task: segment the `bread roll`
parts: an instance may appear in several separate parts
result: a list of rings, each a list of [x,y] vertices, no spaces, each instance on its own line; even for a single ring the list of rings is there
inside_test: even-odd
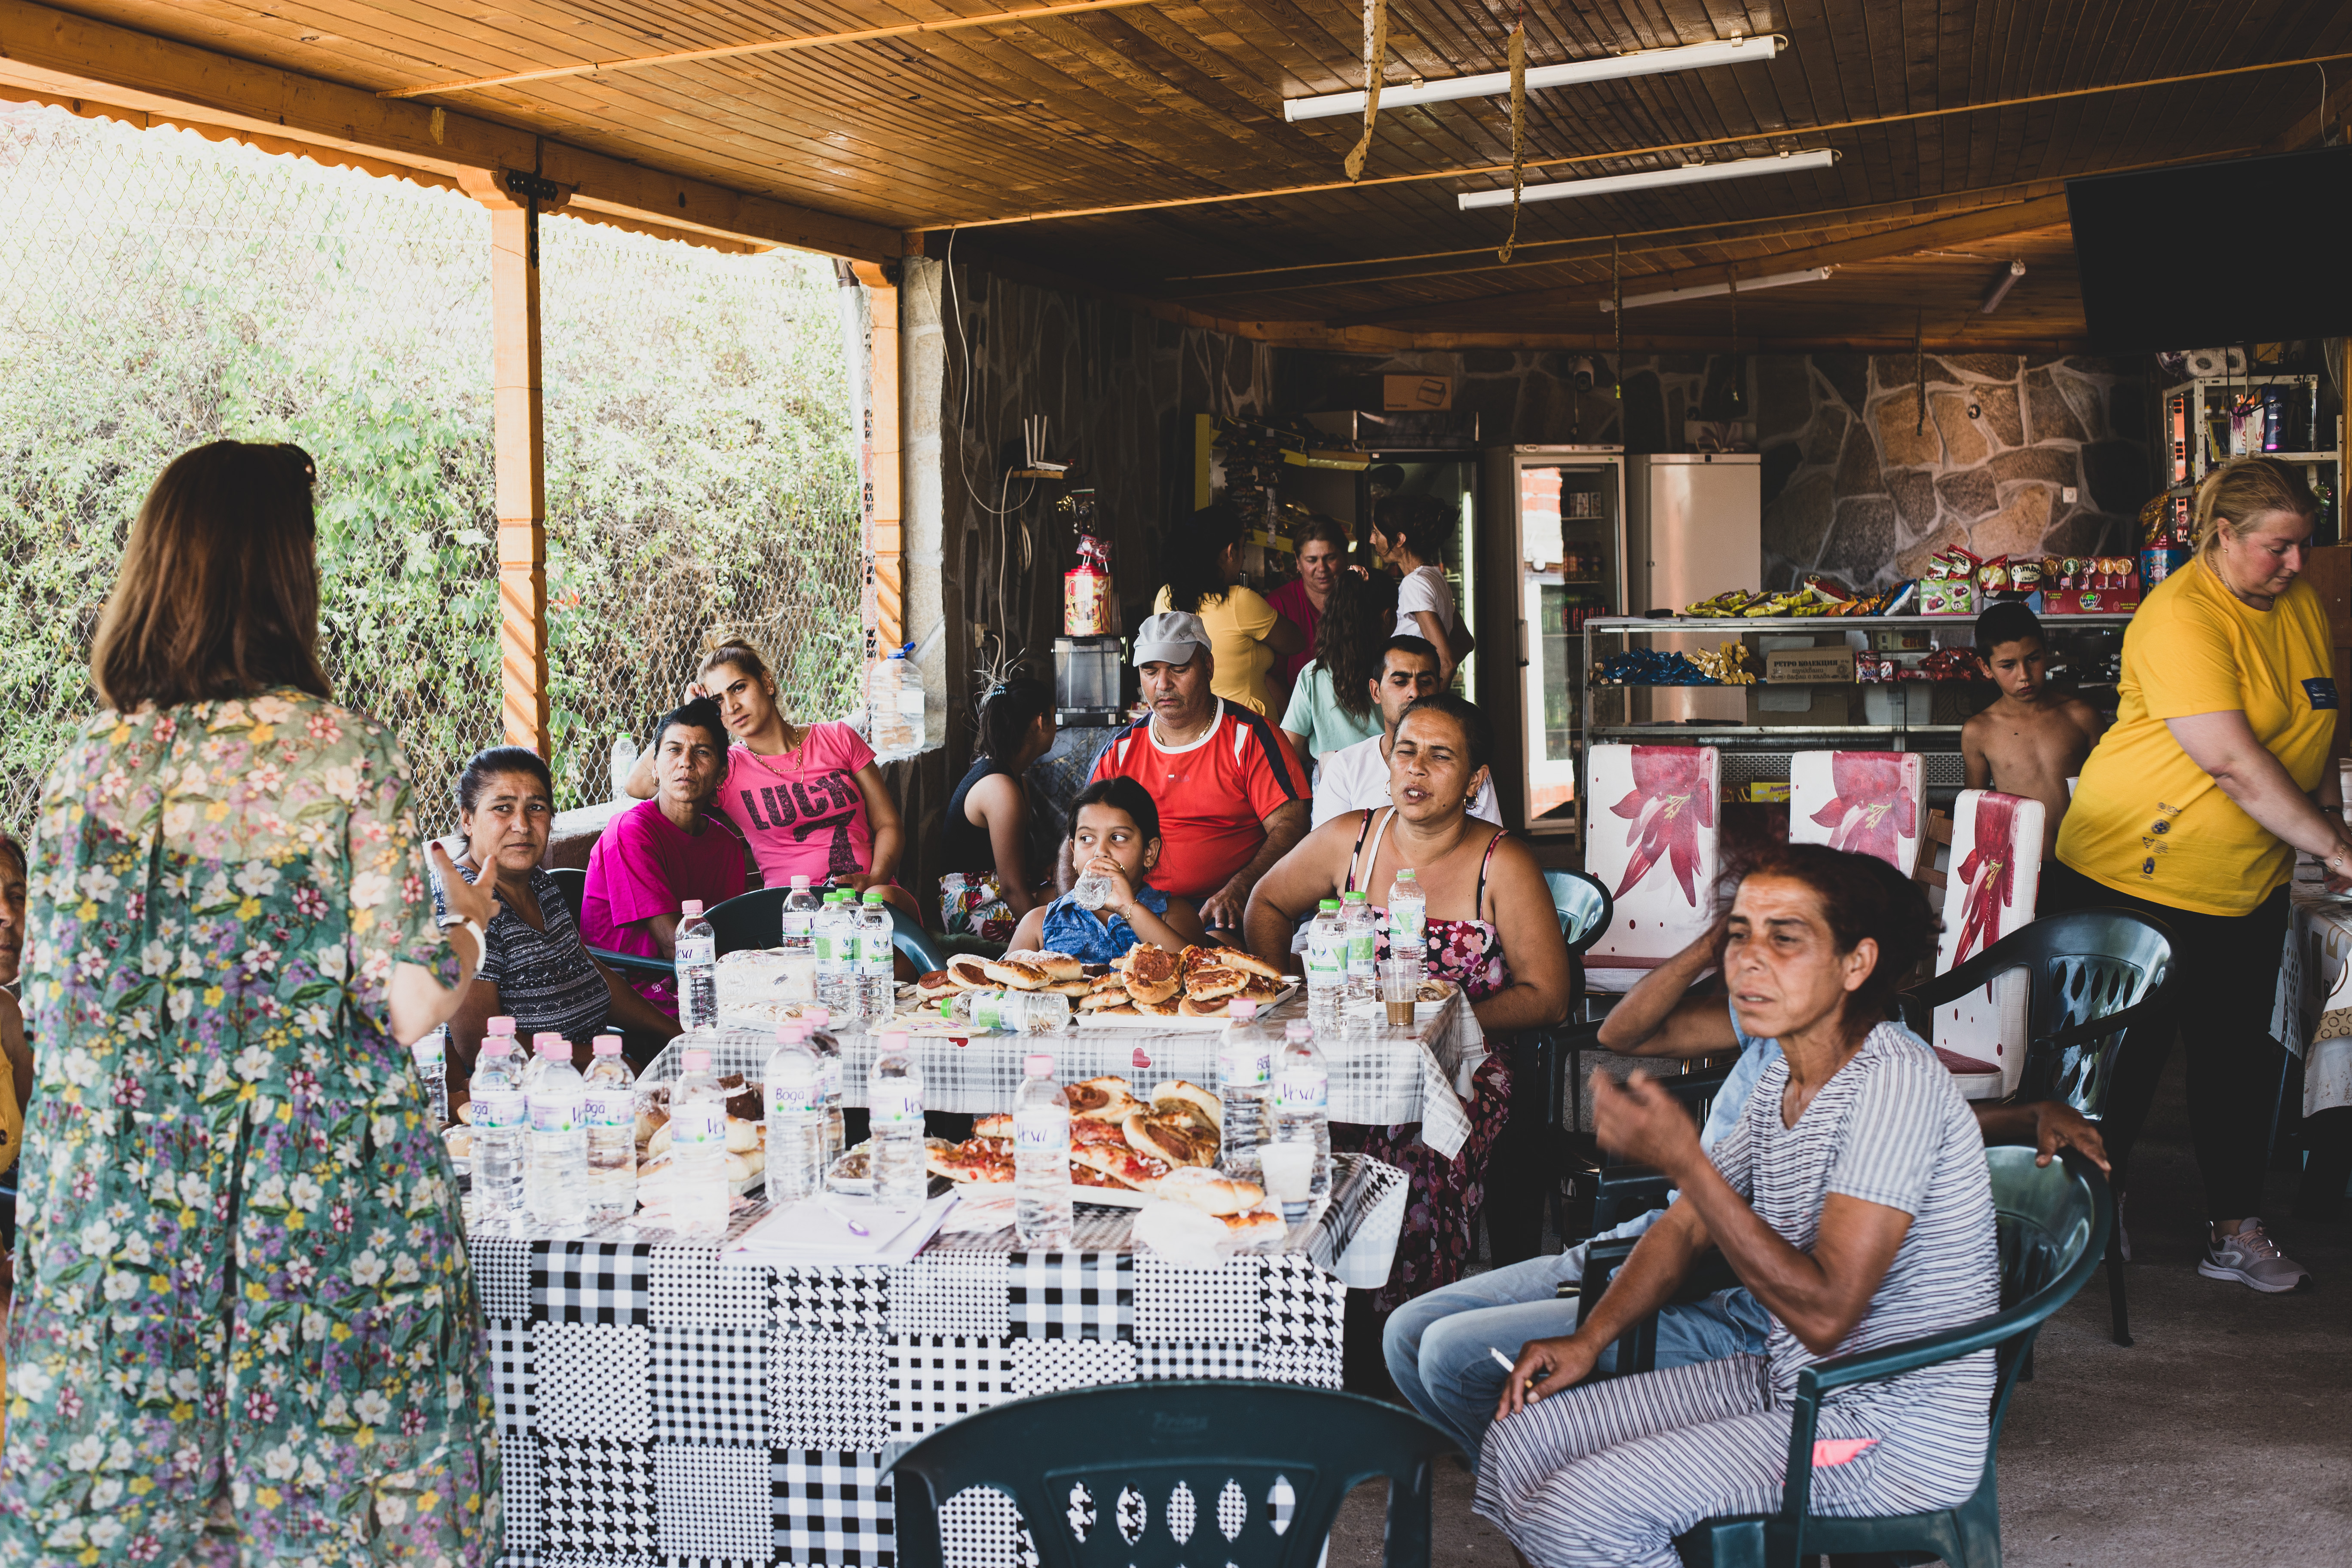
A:
[[[672,1145],[672,1124],[665,1121],[649,1136],[644,1146],[643,1156],[648,1158],[667,1155]]]
[[[1230,1236],[1245,1244],[1282,1238],[1287,1235],[1288,1225],[1280,1213],[1272,1209],[1257,1209],[1243,1214],[1222,1216]]]
[[[1128,992],[1139,1002],[1158,1002],[1169,1000],[1177,994],[1181,983],[1175,957],[1154,946],[1139,943],[1129,951],[1125,974]]]
[[[949,958],[944,973],[954,986],[961,990],[989,989],[991,983],[986,973],[988,959],[977,954],[958,954]]]
[[[1073,955],[1046,952],[1035,954],[1032,960],[1037,966],[1045,971],[1049,980],[1055,982],[1076,981],[1085,977],[1085,965],[1082,960]]]
[[[1181,1016],[1181,1005],[1171,996],[1151,999],[1131,994],[1136,1011],[1144,1016],[1172,1017]]]
[[[1188,1108],[1198,1112],[1212,1127],[1221,1124],[1222,1102],[1214,1093],[1187,1080],[1165,1080],[1155,1086],[1150,1093],[1155,1111],[1171,1112]]]
[[[961,988],[945,969],[924,973],[915,981],[919,998],[925,1003],[935,1003],[956,993]]]
[[[726,1121],[727,1149],[730,1154],[746,1153],[760,1147],[764,1123],[747,1121],[730,1113]]]
[[[1226,1016],[1229,999],[1222,997],[1202,1001],[1188,995],[1177,1006],[1179,1016],[1190,1017],[1221,1017]]]
[[[1183,984],[1188,998],[1204,1002],[1233,996],[1242,992],[1250,977],[1240,970],[1229,967],[1198,966],[1186,974]]]
[[[1172,1171],[1155,1186],[1154,1196],[1180,1202],[1216,1216],[1234,1215],[1256,1207],[1265,1197],[1263,1189],[1255,1184],[1226,1177],[1209,1168],[1188,1167]]]
[[[1219,949],[1219,955],[1226,966],[1263,976],[1278,984],[1284,979],[1284,972],[1279,966],[1269,963],[1245,950],[1232,948]]]
[[[1046,984],[1049,977],[1042,967],[1009,957],[985,964],[985,973],[990,980],[1007,988],[1027,991],[1040,989]]]

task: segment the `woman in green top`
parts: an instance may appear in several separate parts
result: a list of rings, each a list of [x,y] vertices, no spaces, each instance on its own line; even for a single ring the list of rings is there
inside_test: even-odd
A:
[[[1368,578],[1351,570],[1337,574],[1317,627],[1315,658],[1302,668],[1280,724],[1299,757],[1313,768],[1321,756],[1382,733],[1382,716],[1373,695],[1389,628],[1394,618],[1395,580],[1382,574]]]

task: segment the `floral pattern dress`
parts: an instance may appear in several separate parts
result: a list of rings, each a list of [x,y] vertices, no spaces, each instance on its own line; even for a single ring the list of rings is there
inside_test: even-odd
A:
[[[240,700],[97,716],[70,743],[47,781],[32,842],[24,1007],[42,1047],[22,1166],[5,1459],[0,1461],[0,1556],[10,1562],[478,1563],[499,1540],[497,1431],[454,1177],[406,1053],[383,1026],[394,963],[442,965],[401,752],[369,719],[295,690]]]
[[[1404,1171],[1408,1178],[1408,1205],[1390,1279],[1373,1297],[1376,1309],[1384,1314],[1415,1297],[1460,1279],[1476,1253],[1476,1227],[1485,1202],[1485,1180],[1494,1147],[1508,1120],[1513,1081],[1503,1040],[1489,1038],[1492,1054],[1473,1074],[1473,1095],[1465,1109],[1472,1126],[1462,1150],[1449,1160],[1422,1142],[1420,1122],[1377,1127],[1333,1125],[1333,1147],[1369,1155]],[[1424,928],[1428,973],[1459,984],[1471,1003],[1481,1002],[1512,983],[1498,929],[1488,921],[1428,920]],[[1391,958],[1386,910],[1375,905],[1377,963]],[[1484,908],[1484,889],[1499,832],[1489,841],[1481,867],[1473,909]],[[1356,890],[1356,867],[1373,813],[1367,810],[1345,890]]]

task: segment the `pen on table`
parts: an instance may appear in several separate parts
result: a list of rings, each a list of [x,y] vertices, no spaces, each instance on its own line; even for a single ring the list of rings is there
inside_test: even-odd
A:
[[[829,1201],[821,1200],[822,1205],[826,1211],[841,1220],[854,1236],[864,1237],[871,1236],[869,1229],[846,1214],[837,1208]]]

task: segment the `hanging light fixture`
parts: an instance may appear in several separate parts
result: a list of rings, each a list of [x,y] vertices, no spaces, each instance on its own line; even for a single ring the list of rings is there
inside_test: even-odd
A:
[[[1670,168],[1524,186],[1519,198],[1525,202],[1582,198],[1646,189],[1700,184],[1832,166],[1839,155],[1835,151],[1823,149],[1714,163],[1690,163]],[[1469,210],[1510,205],[1514,195],[1508,188],[1462,192],[1457,198],[1460,210]]]
[[[1745,294],[1762,289],[1828,279],[1832,268],[1822,267],[1728,282],[1695,284],[1685,288],[1625,297],[1616,302],[1606,299],[1599,302],[1602,311],[1619,310],[1652,304],[1682,301],[1731,293]]]
[[[1526,74],[1526,89],[1530,90],[1773,58],[1786,45],[1778,34],[1632,53],[1529,68]],[[1510,72],[1503,71],[1381,88],[1381,105],[1390,109],[1502,94],[1512,89]],[[1367,91],[1355,90],[1285,100],[1284,113],[1288,121],[1360,114],[1367,108]]]

